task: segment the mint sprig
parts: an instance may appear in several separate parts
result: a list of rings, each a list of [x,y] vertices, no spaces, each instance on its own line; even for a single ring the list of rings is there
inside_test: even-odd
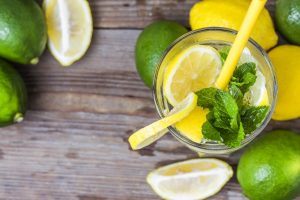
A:
[[[266,116],[268,112],[269,108],[268,106],[261,106],[257,107],[251,106],[250,107],[246,107],[242,112],[241,119],[243,123],[245,131],[246,134],[250,134],[258,128]]]
[[[244,95],[256,81],[256,64],[252,62],[249,63],[245,63],[239,66],[235,71],[229,85],[234,85],[238,87]]]
[[[217,90],[215,97],[216,99],[214,106],[212,110],[214,114],[215,120],[215,121],[214,125],[217,127],[227,129],[234,132],[235,130],[236,132],[239,128],[238,121],[238,117],[239,111],[238,106],[234,98],[227,92],[221,90]]]
[[[240,90],[238,86],[231,84],[229,84],[229,86],[228,91],[230,95],[234,98],[240,110],[242,108],[243,104],[244,95],[241,90]]]
[[[206,115],[207,121],[202,126],[202,132],[205,139],[221,142],[230,147],[238,147],[244,139],[247,134],[250,134],[259,127],[267,115],[269,108],[268,106],[264,106],[256,107],[245,104],[243,100],[245,94],[256,81],[256,64],[251,62],[252,63],[246,63],[241,65],[236,69],[230,82],[227,91],[220,90],[215,88],[205,88],[195,93],[198,95],[198,106],[209,109],[211,111]]]

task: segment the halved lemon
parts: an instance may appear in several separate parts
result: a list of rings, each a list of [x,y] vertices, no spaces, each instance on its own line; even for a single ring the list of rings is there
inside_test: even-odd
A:
[[[169,103],[175,106],[179,102],[186,97],[188,93],[193,92],[199,91],[201,89],[213,86],[220,71],[222,67],[222,63],[218,51],[212,47],[208,46],[200,45],[194,45],[180,52],[167,66],[164,77],[163,87],[165,95]]]
[[[171,110],[168,116],[145,127],[139,130],[131,135],[128,140],[133,150],[141,149],[142,148],[149,145],[160,138],[161,137],[166,133],[168,132],[167,129],[170,126],[176,123],[189,115],[197,105],[197,100],[198,96],[193,93],[190,93],[186,98]]]
[[[91,11],[87,0],[45,0],[43,5],[45,12],[48,30],[48,35],[49,39],[48,44],[50,50],[54,57],[64,66],[68,66],[81,58],[85,53],[90,45],[92,36],[93,28]]]
[[[221,190],[222,188],[233,175],[233,171],[230,165],[220,160],[214,159],[194,159],[169,165],[158,169],[150,173],[147,177],[147,181],[153,189],[158,195],[164,199],[181,200],[193,200],[204,199],[215,194]]]

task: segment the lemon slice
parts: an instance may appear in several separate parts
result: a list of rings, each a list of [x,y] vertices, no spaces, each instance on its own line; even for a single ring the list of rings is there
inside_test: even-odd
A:
[[[252,52],[248,49],[250,48],[245,47],[241,55],[240,59],[238,63],[238,66],[243,64],[245,63],[254,62],[257,66],[258,64],[256,60],[251,53]]]
[[[268,106],[269,104],[268,93],[266,87],[266,80],[263,74],[258,70],[257,69],[256,74],[257,78],[255,84],[249,88],[249,91],[245,94],[244,99],[244,100],[250,103],[250,105],[257,106]]]
[[[217,193],[226,183],[233,175],[233,171],[230,165],[220,160],[214,159],[194,159],[169,165],[158,169],[150,173],[147,177],[147,181],[158,195],[164,199],[181,200],[189,200],[204,199]]]
[[[184,118],[189,115],[189,113],[193,111],[197,104],[197,100],[198,96],[193,93],[190,93],[186,98],[171,110],[168,116],[145,127],[132,134],[128,139],[131,146],[133,150],[141,149],[142,148],[149,145],[160,138],[161,137],[166,133],[168,132],[167,129],[170,126],[176,123]]]
[[[178,129],[182,135],[183,135],[194,142],[199,143],[200,143],[203,137],[202,130],[202,126],[207,120],[206,121],[206,116],[209,111],[208,109],[203,109],[202,107],[198,107],[198,105],[188,116],[177,123],[175,125],[176,129]]]
[[[213,86],[220,71],[222,67],[222,63],[218,52],[213,48],[209,46],[199,45],[194,45],[184,50],[172,59],[172,61],[167,65],[164,78],[164,83],[163,85],[164,93],[169,103],[174,106],[176,105],[186,97],[188,93],[197,91],[201,89]]]
[[[78,60],[84,55],[88,48],[91,42],[92,34],[93,30],[92,19],[91,11],[88,2],[85,0],[44,0],[44,5],[43,5],[45,12],[48,30],[48,36],[49,38],[48,45],[51,52],[58,61],[64,66],[68,66]]]
[[[245,101],[249,102],[251,104],[249,105],[258,106],[267,106],[269,105],[269,101],[268,94],[266,87],[266,80],[264,76],[260,70],[258,68],[259,65],[257,61],[253,56],[248,48],[244,48],[243,52],[239,61],[238,65],[242,65],[242,64],[251,62],[255,63],[257,67],[256,74],[257,78],[255,84],[249,88],[249,90],[245,95]]]

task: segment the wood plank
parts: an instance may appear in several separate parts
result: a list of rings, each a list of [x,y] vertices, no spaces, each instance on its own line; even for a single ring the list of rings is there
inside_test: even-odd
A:
[[[94,36],[92,45],[87,55],[79,62],[69,68],[63,68],[46,52],[37,66],[18,66],[18,69],[24,77],[30,94],[29,109],[26,119],[23,123],[0,130],[1,137],[0,144],[0,198],[11,199],[51,199],[110,200],[159,199],[145,181],[146,174],[155,168],[174,162],[198,157],[196,153],[191,151],[178,142],[169,134],[154,144],[138,152],[130,151],[127,141],[128,135],[135,130],[157,119],[156,113],[150,92],[139,79],[135,69],[134,60],[134,44],[140,30],[96,30]],[[217,196],[210,198],[214,200],[227,199],[245,199],[241,193],[241,189],[234,177]],[[283,128],[291,128],[300,132],[300,120],[286,122],[272,123],[266,129]],[[235,167],[241,152],[237,152],[229,157],[221,157]]]
[[[116,1],[108,0],[88,0],[91,6],[93,11],[94,25],[97,28],[144,28],[148,24],[155,20],[162,19],[174,20],[188,27],[189,27],[189,12],[192,7],[195,3],[199,2],[199,0],[166,0],[162,1],[156,0],[120,0]],[[266,7],[270,10],[272,15],[274,14],[275,0],[269,0]]]

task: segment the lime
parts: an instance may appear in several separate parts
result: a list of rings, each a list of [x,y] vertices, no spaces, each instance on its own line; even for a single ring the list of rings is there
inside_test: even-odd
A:
[[[290,42],[300,45],[300,1],[298,0],[277,0],[276,5],[275,14],[275,18],[278,29]]]
[[[0,127],[6,126],[16,122],[22,121],[26,110],[27,98],[27,94],[24,82],[19,74],[11,65],[4,61],[0,59]]]
[[[181,25],[175,22],[169,21],[158,21],[151,24],[144,29],[139,36],[136,44],[135,55],[136,66],[139,74],[141,78],[148,87],[152,87],[153,78],[154,72],[160,60],[163,53],[168,46],[175,40],[180,36],[187,32],[187,29]]]
[[[11,0],[7,1],[0,1],[0,56],[12,61],[24,64],[30,63],[35,65],[38,61],[38,58],[44,50],[46,43],[47,38],[46,29],[46,25],[43,13],[41,9],[37,3],[33,0]]]
[[[279,130],[268,133],[260,138],[246,150],[240,160],[237,171],[237,178],[242,187],[244,193],[249,199],[262,200],[283,200],[292,199],[297,196],[300,192],[300,134],[288,131]]]

